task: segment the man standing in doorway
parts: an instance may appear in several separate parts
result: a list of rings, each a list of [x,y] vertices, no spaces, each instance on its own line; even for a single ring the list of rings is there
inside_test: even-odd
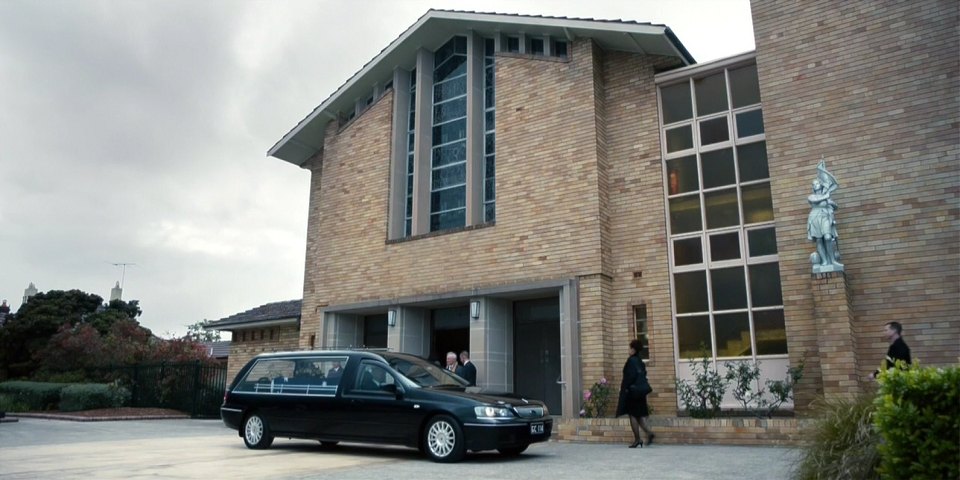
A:
[[[446,354],[446,363],[445,368],[452,373],[457,373],[459,366],[457,362],[457,354],[451,351]]]
[[[476,386],[477,369],[470,359],[468,351],[465,350],[460,353],[460,358],[462,365],[456,373],[469,382],[469,386]]]
[[[902,337],[902,325],[896,321],[885,324],[884,336],[890,344],[885,358],[883,364],[884,369],[894,368],[896,361],[901,360],[908,365],[911,363],[911,354],[909,348]],[[879,371],[874,371],[874,378],[878,377]]]

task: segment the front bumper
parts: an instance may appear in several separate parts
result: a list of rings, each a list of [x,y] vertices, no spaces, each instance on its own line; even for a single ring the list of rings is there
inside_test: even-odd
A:
[[[551,437],[553,419],[548,417],[534,420],[513,421],[508,423],[489,423],[481,421],[467,422],[463,426],[467,449],[473,451],[489,450],[503,448],[520,447],[534,443],[547,441]],[[543,433],[531,433],[535,425],[542,425]]]

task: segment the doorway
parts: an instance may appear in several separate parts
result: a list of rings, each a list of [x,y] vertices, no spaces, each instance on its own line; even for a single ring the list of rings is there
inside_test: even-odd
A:
[[[388,335],[387,314],[378,314],[363,317],[363,344],[365,348],[387,348],[388,344]]]
[[[516,301],[514,305],[514,366],[515,392],[523,396],[544,401],[550,411],[559,414],[562,410],[561,368],[560,347],[560,304],[558,296],[543,299]]]
[[[446,354],[451,351],[458,354],[464,350],[469,350],[470,333],[469,314],[469,306],[459,306],[461,307],[442,308],[431,310],[431,351],[429,360],[437,363],[441,366],[445,364]]]

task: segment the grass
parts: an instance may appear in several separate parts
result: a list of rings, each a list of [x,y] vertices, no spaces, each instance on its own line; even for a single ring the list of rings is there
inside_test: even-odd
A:
[[[821,403],[815,410],[816,423],[808,433],[808,438],[793,472],[793,478],[800,480],[825,479],[874,479],[879,477],[876,470],[881,460],[877,448],[880,438],[874,428],[872,418],[875,408],[873,404],[873,395],[866,394],[851,400],[840,399]]]

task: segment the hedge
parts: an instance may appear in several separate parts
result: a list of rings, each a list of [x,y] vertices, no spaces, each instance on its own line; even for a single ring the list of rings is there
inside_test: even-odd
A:
[[[66,412],[106,408],[120,408],[129,402],[131,395],[130,391],[115,384],[73,384],[62,389],[60,396],[60,411]]]
[[[960,425],[960,367],[935,368],[913,366],[908,369],[890,369],[879,376],[880,387],[875,401],[876,409],[874,422],[883,440],[878,447],[881,456],[880,473],[885,478],[960,478],[960,444],[958,440]]]
[[[9,381],[0,383],[0,394],[4,394],[9,401],[33,411],[56,410],[59,406],[61,390],[70,384],[63,383],[53,383],[22,381]]]

